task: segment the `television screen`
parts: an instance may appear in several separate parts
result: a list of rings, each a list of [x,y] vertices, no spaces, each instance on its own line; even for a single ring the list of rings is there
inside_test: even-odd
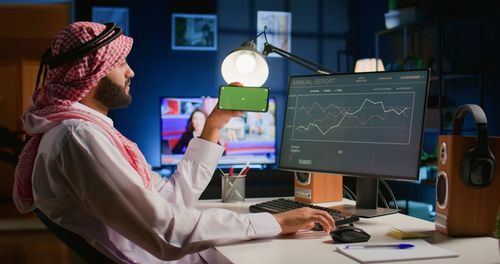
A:
[[[274,164],[276,161],[276,129],[275,118],[276,106],[275,101],[272,97],[269,101],[268,112],[264,113],[247,112],[241,117],[232,118],[226,126],[222,129],[219,141],[219,144],[223,146],[225,151],[218,165],[244,164],[248,162],[253,165],[259,165]],[[217,98],[181,98],[165,97],[161,99],[161,165],[176,165],[181,159],[191,138],[199,136],[206,119],[217,103]]]

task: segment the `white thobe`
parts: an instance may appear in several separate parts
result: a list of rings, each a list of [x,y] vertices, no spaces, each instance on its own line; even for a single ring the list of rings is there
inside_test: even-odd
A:
[[[61,124],[45,133],[38,150],[33,173],[33,190],[36,206],[57,224],[84,237],[88,242],[112,259],[124,263],[166,263],[171,260],[183,263],[195,263],[214,260],[220,261],[213,246],[234,241],[277,235],[282,230],[274,218],[268,213],[250,214],[239,214],[223,209],[211,209],[200,211],[195,208],[195,203],[209,182],[224,150],[221,146],[198,138],[192,139],[183,158],[179,163],[173,176],[168,180],[151,171],[153,190],[147,190],[138,174],[98,126],[82,120],[65,120]],[[74,107],[90,112],[112,125],[112,120],[98,112],[77,102]]]

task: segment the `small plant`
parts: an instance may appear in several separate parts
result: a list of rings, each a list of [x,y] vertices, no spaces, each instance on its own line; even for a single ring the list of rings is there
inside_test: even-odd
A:
[[[396,0],[388,0],[388,8],[389,10],[393,10],[397,9],[398,5],[398,1]]]
[[[388,9],[390,10],[394,10],[409,7],[415,6],[417,5],[417,1],[415,0],[388,0]]]

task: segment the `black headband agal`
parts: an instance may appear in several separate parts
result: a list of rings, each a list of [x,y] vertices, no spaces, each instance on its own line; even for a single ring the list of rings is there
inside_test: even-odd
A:
[[[105,29],[98,35],[95,38],[76,47],[75,48],[65,52],[54,56],[51,55],[52,52],[50,48],[45,51],[41,59],[39,70],[37,75],[36,86],[37,89],[39,85],[40,78],[43,73],[43,82],[45,82],[47,71],[47,65],[51,68],[55,68],[63,64],[71,62],[83,57],[84,55],[96,50],[108,44],[117,38],[123,33],[121,28],[116,27],[115,23],[105,23]]]

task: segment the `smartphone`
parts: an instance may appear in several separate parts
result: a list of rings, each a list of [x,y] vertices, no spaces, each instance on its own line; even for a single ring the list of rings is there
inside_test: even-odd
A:
[[[267,112],[268,108],[269,94],[270,90],[266,87],[250,87],[228,86],[222,85],[219,90],[219,95],[218,108],[224,110],[236,110],[252,112]]]

